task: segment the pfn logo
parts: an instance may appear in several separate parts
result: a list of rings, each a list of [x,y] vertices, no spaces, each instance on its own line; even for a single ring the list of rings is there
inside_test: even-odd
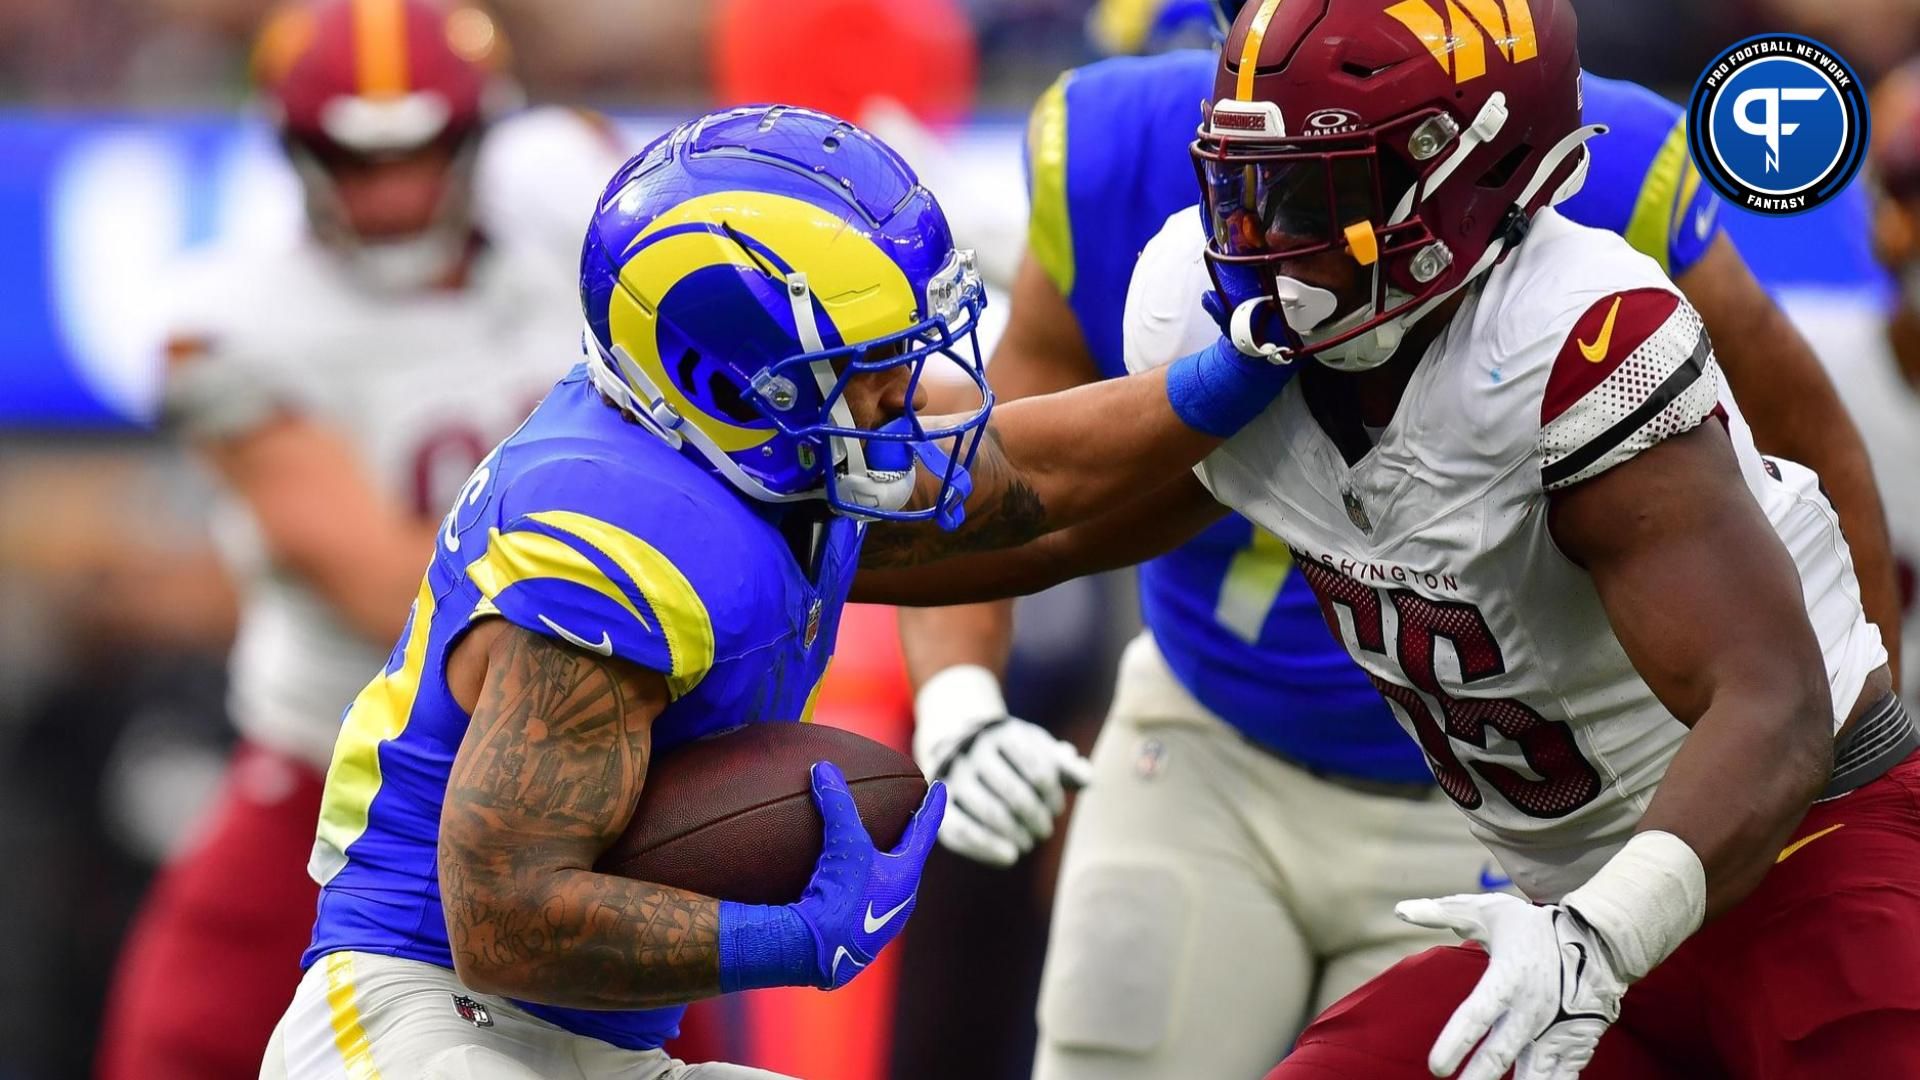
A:
[[[1733,106],[1733,118],[1740,132],[1763,138],[1769,147],[1765,168],[1768,173],[1779,173],[1782,136],[1794,135],[1801,127],[1800,123],[1781,121],[1781,102],[1818,102],[1828,94],[1824,87],[1768,87],[1747,90],[1739,95]],[[1764,106],[1763,119],[1756,121],[1753,117],[1753,107],[1756,103]]]
[[[1404,0],[1387,9],[1385,13],[1407,27],[1425,45],[1436,61],[1462,85],[1486,75],[1488,45],[1512,64],[1530,61],[1538,56],[1537,36],[1528,0]]]
[[[1867,153],[1870,121],[1864,87],[1848,63],[1819,41],[1793,35],[1775,34],[1746,39],[1725,50],[1702,74],[1689,107],[1687,135],[1695,165],[1715,190],[1744,209],[1762,214],[1789,215],[1809,211],[1843,193],[1861,168]]]

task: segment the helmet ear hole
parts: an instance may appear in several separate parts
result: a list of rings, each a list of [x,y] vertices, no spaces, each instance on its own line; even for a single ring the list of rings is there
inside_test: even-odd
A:
[[[754,422],[758,417],[745,399],[740,390],[732,381],[719,372],[710,372],[708,391],[711,399],[720,412],[729,419],[745,424]]]
[[[748,424],[760,419],[737,386],[720,371],[711,368],[706,371],[705,385],[709,404],[722,416],[737,423]],[[676,366],[679,385],[686,387],[701,386],[701,353],[691,348],[683,350]]]
[[[1497,190],[1505,187],[1510,183],[1520,167],[1524,164],[1533,153],[1533,148],[1529,145],[1523,144],[1516,147],[1479,178],[1478,186],[1484,189]]]

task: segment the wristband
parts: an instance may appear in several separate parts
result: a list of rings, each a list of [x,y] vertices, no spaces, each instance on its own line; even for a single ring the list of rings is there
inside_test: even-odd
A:
[[[942,669],[923,683],[914,700],[915,730],[913,751],[916,762],[930,779],[939,779],[936,775],[947,762],[933,759],[937,752],[942,758],[950,758],[950,744],[989,721],[1009,715],[999,680],[987,667],[975,664],[959,664]]]
[[[1167,394],[1175,413],[1192,429],[1219,438],[1230,437],[1265,410],[1297,373],[1292,365],[1244,355],[1223,338],[1202,351],[1175,361],[1167,370]]]
[[[1587,922],[1611,951],[1616,973],[1630,982],[1641,978],[1675,951],[1704,921],[1707,883],[1704,867],[1697,854],[1679,837],[1659,830],[1637,834],[1583,886],[1568,894],[1560,903]]]
[[[724,993],[784,986],[818,986],[820,982],[814,935],[807,925],[790,906],[753,905],[724,901],[719,904],[717,935],[720,989]]]
[[[943,727],[957,726],[1008,713],[999,680],[989,668],[976,664],[959,664],[944,668],[926,680],[913,699],[917,722]]]

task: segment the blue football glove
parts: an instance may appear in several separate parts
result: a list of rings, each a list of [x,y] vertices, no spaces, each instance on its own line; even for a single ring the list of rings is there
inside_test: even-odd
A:
[[[782,906],[760,906],[721,902],[719,924],[720,979],[723,992],[782,985],[807,985],[834,990],[855,978],[904,927],[915,905],[921,872],[937,836],[946,803],[945,785],[934,783],[894,850],[885,853],[875,848],[859,818],[856,805],[839,768],[823,760],[812,769],[812,792],[825,823],[823,849],[811,881],[798,902]]]

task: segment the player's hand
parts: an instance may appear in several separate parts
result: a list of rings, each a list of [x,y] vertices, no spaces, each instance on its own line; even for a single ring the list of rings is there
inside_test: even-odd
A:
[[[1400,919],[1419,926],[1450,930],[1487,948],[1491,960],[1480,981],[1444,1027],[1429,1055],[1429,1070],[1437,1077],[1452,1077],[1477,1043],[1485,1038],[1460,1080],[1497,1080],[1512,1066],[1515,1080],[1573,1080],[1591,1060],[1601,1036],[1618,1017],[1627,981],[1614,971],[1610,948],[1577,913],[1560,905],[1537,906],[1503,893],[1405,901],[1395,908]]]
[[[952,801],[938,835],[943,847],[987,865],[1008,866],[1052,835],[1056,818],[1064,811],[1067,789],[1083,787],[1092,779],[1092,765],[1076,748],[1038,726],[1009,715],[995,678],[982,667],[964,666],[945,669],[928,681],[916,699],[915,761],[929,778],[947,783]]]
[[[946,803],[946,787],[934,782],[893,851],[881,852],[874,845],[858,815],[858,810],[841,771],[828,761],[813,765],[812,794],[824,820],[823,850],[813,876],[801,898],[791,908],[813,933],[817,969],[815,987],[832,990],[851,982],[904,927],[915,905],[922,870],[938,833]]]

